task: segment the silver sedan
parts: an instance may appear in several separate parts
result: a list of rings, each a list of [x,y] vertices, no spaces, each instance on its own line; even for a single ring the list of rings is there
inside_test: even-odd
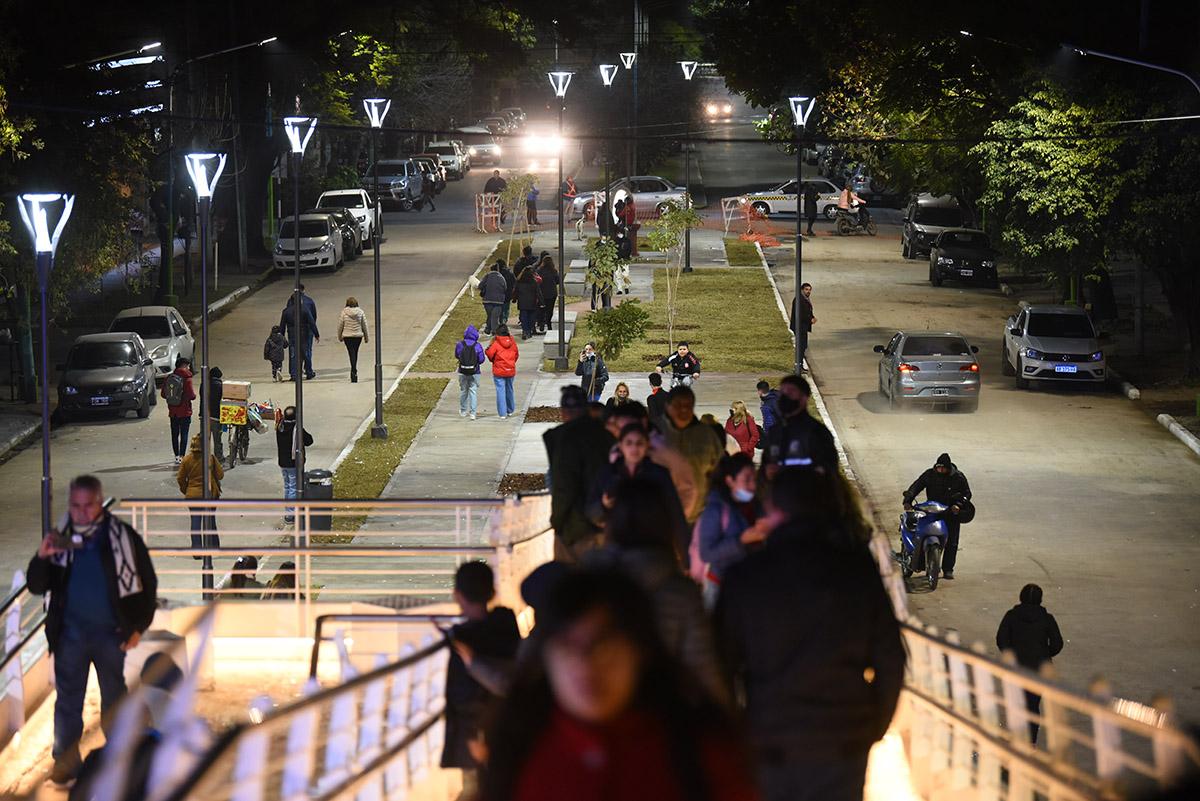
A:
[[[889,406],[894,409],[921,403],[932,405],[956,405],[968,411],[975,411],[978,407],[981,388],[979,363],[975,357],[979,349],[969,344],[961,334],[950,332],[909,332],[898,331],[886,345],[875,345],[874,351],[881,354],[878,369],[879,392],[888,399]]]

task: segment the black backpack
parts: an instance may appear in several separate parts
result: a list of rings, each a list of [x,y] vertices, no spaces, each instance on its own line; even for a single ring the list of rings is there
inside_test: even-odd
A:
[[[180,406],[183,402],[185,382],[183,377],[178,373],[174,372],[165,379],[162,392],[164,399],[168,406]]]
[[[462,343],[463,346],[458,361],[459,365],[458,372],[464,375],[474,375],[478,370],[480,363],[478,356],[477,347],[475,343],[468,343],[464,340]]]

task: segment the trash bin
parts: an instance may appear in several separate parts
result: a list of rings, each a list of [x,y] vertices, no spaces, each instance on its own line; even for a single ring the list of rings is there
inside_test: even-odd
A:
[[[331,471],[322,469],[306,470],[303,494],[304,499],[333,499],[333,475]],[[330,531],[332,522],[331,507],[310,507],[309,517],[310,523],[309,527],[310,531]]]

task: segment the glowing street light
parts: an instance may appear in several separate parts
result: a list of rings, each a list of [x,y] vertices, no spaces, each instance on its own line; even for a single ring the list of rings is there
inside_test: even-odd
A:
[[[548,77],[557,98],[561,99],[565,98],[566,93],[574,74],[573,72],[565,71],[553,71],[548,73]]]
[[[678,63],[682,70],[685,80],[691,81],[699,65],[699,62],[693,61],[679,61]]]
[[[802,282],[802,188],[802,150],[799,131],[806,126],[808,119],[815,107],[816,98],[804,96],[792,96],[788,98],[795,128],[796,174],[796,232],[794,282],[794,296],[791,316],[794,338],[794,351],[795,373],[799,375],[804,365],[804,348],[801,337],[801,325],[798,313]]]
[[[48,319],[48,285],[57,246],[74,205],[75,196],[63,193],[29,193],[17,196],[20,215],[33,241],[41,310],[40,332],[41,360],[40,376],[42,415],[42,458],[41,509],[42,537],[51,530],[50,422],[48,374],[49,370]],[[57,220],[52,225],[49,214],[61,202]]]
[[[563,261],[564,245],[564,203],[558,202],[558,272],[559,276],[558,297],[558,348],[555,363],[557,369],[565,369],[568,365],[565,338],[565,289],[564,285],[565,265]],[[558,187],[563,185],[563,172],[561,148],[566,93],[574,73],[567,71],[552,71],[547,74],[555,95],[559,100],[558,129],[558,139],[560,146],[558,161]]]
[[[621,52],[620,57],[623,65],[626,70],[632,69],[636,61],[637,56],[637,52]]]
[[[600,64],[599,69],[603,85],[606,87],[611,87],[612,85],[618,70],[618,66],[610,64]]]
[[[691,151],[690,132],[690,105],[689,110],[686,114],[684,147],[685,155],[685,204],[687,208],[691,208],[690,182],[690,155]],[[697,61],[678,61],[685,80],[691,81],[699,65]],[[693,271],[690,259],[690,226],[685,229],[685,265],[682,272],[689,273]]]
[[[379,196],[379,178],[377,156],[377,143],[379,132],[392,103],[391,99],[377,98],[364,99],[363,104],[372,129],[370,158],[373,166],[373,195],[374,205],[371,210],[372,218],[371,226],[374,274],[375,353],[374,378],[375,400],[375,420],[370,432],[373,438],[386,439],[388,432],[383,413],[382,346],[380,253],[382,218]]]

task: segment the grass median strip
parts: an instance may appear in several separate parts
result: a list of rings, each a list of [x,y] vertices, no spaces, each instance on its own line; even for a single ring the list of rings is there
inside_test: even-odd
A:
[[[680,283],[674,343],[667,342],[666,273],[656,268],[654,276],[654,299],[643,303],[651,321],[645,339],[628,346],[619,358],[608,362],[608,370],[647,372],[679,341],[687,341],[702,360],[704,371],[778,375],[790,372],[793,348],[788,329],[780,317],[774,295],[764,273],[760,270],[704,268],[684,276]],[[585,323],[583,330],[590,339],[590,327]],[[576,336],[575,344],[586,340]]]
[[[728,265],[732,267],[739,266],[760,266],[761,262],[758,252],[752,241],[747,241],[734,237],[725,237],[724,242]]]

